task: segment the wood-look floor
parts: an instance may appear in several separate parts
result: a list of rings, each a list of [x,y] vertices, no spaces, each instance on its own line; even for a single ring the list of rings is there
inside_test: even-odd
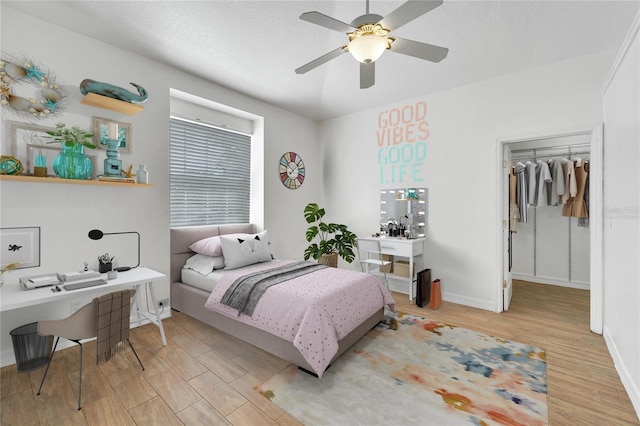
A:
[[[77,412],[77,347],[57,352],[40,397],[35,395],[44,369],[19,374],[13,365],[1,369],[1,425],[170,425],[174,424],[297,425],[296,420],[253,390],[253,386],[287,366],[285,362],[180,313],[173,312],[173,318],[163,321],[170,345],[163,347],[156,326],[149,325],[132,330],[132,341],[146,368],[143,373],[130,350],[99,367],[95,366],[95,346],[93,342],[85,344],[83,384],[83,409]],[[418,314],[485,333],[541,347],[547,350],[550,425],[640,425],[638,418],[616,372],[602,337],[589,332],[589,295],[587,291],[528,283],[515,282],[513,302],[509,312],[498,314],[446,302],[436,311],[409,305],[406,295],[394,294],[400,311]]]

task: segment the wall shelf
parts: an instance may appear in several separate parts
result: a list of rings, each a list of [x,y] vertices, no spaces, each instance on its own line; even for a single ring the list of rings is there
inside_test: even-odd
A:
[[[130,115],[136,115],[145,108],[139,104],[135,104],[104,96],[93,93],[88,93],[81,101],[82,104],[114,111]]]
[[[112,186],[129,187],[153,187],[153,184],[143,184],[131,183],[115,182],[92,180],[65,179],[54,177],[41,177],[18,175],[0,175],[0,181],[17,181],[37,183],[50,183],[63,184],[86,185]]]

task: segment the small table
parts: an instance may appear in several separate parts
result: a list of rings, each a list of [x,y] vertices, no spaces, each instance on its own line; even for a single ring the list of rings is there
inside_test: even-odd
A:
[[[357,239],[362,240],[367,240],[380,241],[381,249],[381,254],[393,255],[403,257],[407,257],[409,260],[409,300],[412,301],[414,297],[413,292],[413,277],[415,273],[415,258],[419,257],[423,258],[425,238],[408,239],[397,237],[366,237]]]
[[[5,284],[0,290],[0,312],[4,312],[48,303],[74,299],[84,295],[95,295],[95,297],[121,289],[135,287],[136,293],[134,301],[136,309],[137,322],[141,323],[145,319],[154,324],[159,328],[163,345],[167,345],[165,333],[159,313],[150,314],[140,310],[140,300],[143,284],[145,292],[149,290],[154,307],[157,306],[153,283],[167,276],[166,275],[146,267],[138,267],[127,271],[119,272],[117,278],[107,281],[107,274],[102,274],[102,278],[106,280],[107,284],[67,291],[63,289],[59,292],[51,292],[52,287],[46,287],[29,290],[23,290],[18,284],[12,285]]]

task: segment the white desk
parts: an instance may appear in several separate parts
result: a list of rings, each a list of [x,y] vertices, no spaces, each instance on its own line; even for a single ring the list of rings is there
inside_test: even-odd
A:
[[[413,279],[415,272],[415,258],[423,256],[425,239],[426,238],[408,239],[397,237],[369,237],[365,238],[358,238],[359,240],[380,241],[381,249],[382,254],[392,255],[402,257],[407,257],[409,260],[409,300],[413,300]]]
[[[148,287],[154,307],[157,306],[153,283],[163,278],[166,275],[145,267],[138,267],[127,271],[119,272],[117,279],[107,280],[107,273],[101,275],[106,280],[108,284],[68,291],[63,289],[59,292],[51,292],[52,287],[46,287],[30,290],[23,290],[18,283],[5,283],[0,290],[0,312],[2,312],[54,302],[75,299],[83,295],[95,295],[95,297],[124,288],[136,287],[135,303],[137,320],[147,319],[159,328],[163,345],[168,345],[159,313],[151,314],[139,310],[143,284],[145,292]]]

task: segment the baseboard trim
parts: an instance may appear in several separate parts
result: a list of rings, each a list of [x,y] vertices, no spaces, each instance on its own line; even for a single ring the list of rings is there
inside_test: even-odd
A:
[[[448,302],[465,305],[471,307],[492,311],[494,311],[494,302],[472,298],[456,294],[443,291],[442,294],[442,300]],[[400,281],[389,279],[389,290],[408,295],[408,282],[404,282],[402,287],[397,284]],[[415,281],[413,284],[414,296],[415,294]]]
[[[495,311],[495,303],[492,301],[478,299],[451,293],[443,291],[442,296],[443,301],[459,304],[475,308],[491,311]]]
[[[582,281],[569,281],[551,277],[537,276],[522,274],[512,273],[512,279],[531,282],[541,284],[553,285],[571,288],[581,289],[586,290],[590,290],[590,283]]]
[[[635,384],[620,355],[611,334],[606,325],[603,328],[603,336],[617,372],[637,414],[640,420],[640,388]]]

